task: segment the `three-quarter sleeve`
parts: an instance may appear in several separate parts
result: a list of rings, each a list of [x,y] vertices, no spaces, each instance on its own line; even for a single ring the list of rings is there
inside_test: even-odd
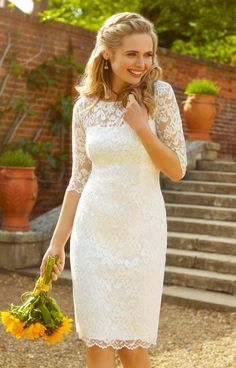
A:
[[[72,121],[72,171],[70,180],[68,185],[66,189],[68,191],[73,190],[81,194],[90,174],[92,165],[91,161],[88,157],[86,151],[86,138],[84,126],[83,126],[79,112],[79,99],[75,104],[73,108]]]
[[[160,139],[172,150],[176,153],[180,163],[182,171],[182,175],[181,179],[183,178],[186,172],[187,166],[187,161],[186,144],[185,140],[182,126],[182,122],[179,109],[174,92],[170,84],[166,82],[162,81],[158,81],[155,85],[156,99],[157,103],[155,112],[154,117],[156,123],[156,127],[157,133]]]

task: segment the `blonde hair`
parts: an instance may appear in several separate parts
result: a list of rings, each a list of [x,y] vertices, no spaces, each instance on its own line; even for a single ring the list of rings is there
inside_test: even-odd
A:
[[[145,33],[151,36],[153,43],[153,59],[151,68],[147,71],[138,84],[130,85],[122,90],[118,97],[122,102],[123,106],[126,106],[129,93],[132,93],[140,104],[143,103],[147,109],[149,114],[153,113],[155,108],[154,95],[154,82],[162,75],[162,70],[158,63],[157,56],[158,39],[152,23],[139,14],[127,12],[122,12],[124,13],[115,14],[108,18],[98,32],[95,46],[86,65],[84,75],[80,84],[75,87],[80,96],[87,96],[97,98],[96,102],[101,99],[105,100],[110,98],[112,94],[112,90],[110,74],[111,69],[104,69],[105,60],[103,56],[104,51],[110,51],[113,55],[117,47],[121,45],[123,37],[129,35],[136,33],[141,34]]]

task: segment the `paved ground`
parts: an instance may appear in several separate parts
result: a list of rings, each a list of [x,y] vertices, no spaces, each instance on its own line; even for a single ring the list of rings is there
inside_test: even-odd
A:
[[[203,309],[197,310],[190,308],[163,303],[160,316],[159,335],[157,346],[149,350],[152,368],[236,368],[236,312],[220,312]],[[42,341],[18,340],[4,331],[2,324],[0,324],[0,368],[24,368],[28,367],[43,368],[85,368],[85,344],[77,338],[75,332],[68,334],[63,341],[54,346],[48,346]],[[7,275],[0,272],[0,310],[7,310],[10,303],[19,304],[19,297],[23,292],[32,290],[34,286],[34,280],[29,277],[13,274]],[[73,318],[73,310],[71,286],[56,284],[55,281],[52,294],[58,301],[63,312]],[[116,356],[117,368],[122,368],[118,356]]]

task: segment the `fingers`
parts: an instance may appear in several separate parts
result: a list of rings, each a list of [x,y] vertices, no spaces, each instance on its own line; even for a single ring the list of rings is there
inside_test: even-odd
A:
[[[58,263],[54,264],[54,265],[52,273],[52,277],[53,281],[56,281],[60,275],[63,270],[63,268],[64,268],[62,263]]]
[[[136,100],[133,94],[129,94],[128,97],[128,102],[133,103],[131,102],[136,102]]]
[[[45,261],[44,258],[40,267],[40,275],[41,277],[43,273],[45,268]]]
[[[52,280],[54,281],[58,280],[57,279],[60,275],[64,268],[64,262],[60,261],[58,263],[54,264],[52,274],[51,272]],[[45,269],[46,262],[48,257],[47,257],[45,258],[44,258],[40,267],[40,275],[41,277]]]

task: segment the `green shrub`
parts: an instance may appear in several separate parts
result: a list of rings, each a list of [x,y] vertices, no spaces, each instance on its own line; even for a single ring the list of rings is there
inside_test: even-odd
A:
[[[200,94],[217,95],[219,91],[219,88],[216,83],[213,82],[206,79],[195,79],[188,84],[185,90],[185,94]]]
[[[0,155],[0,164],[1,166],[30,167],[34,167],[35,165],[35,161],[30,154],[20,149],[16,150],[10,150],[6,151]]]

